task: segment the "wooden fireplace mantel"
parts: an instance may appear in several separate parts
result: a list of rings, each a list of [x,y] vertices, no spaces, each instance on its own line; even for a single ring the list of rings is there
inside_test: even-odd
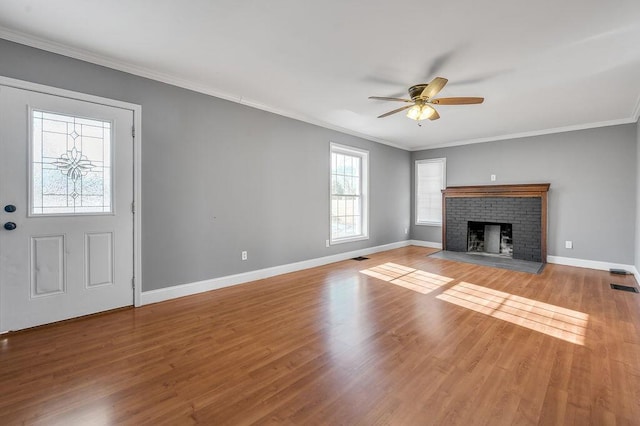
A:
[[[460,186],[448,187],[442,190],[442,212],[443,216],[442,225],[442,239],[443,249],[446,249],[446,199],[452,197],[537,197],[541,198],[541,253],[542,261],[546,264],[547,248],[547,197],[550,186],[550,183],[540,183],[537,184],[488,185],[468,186]]]
[[[457,186],[453,187],[448,187],[442,190],[443,198],[450,197],[494,197],[498,196],[513,197],[544,197],[545,199],[550,186],[549,182],[540,184],[524,184],[502,185]]]

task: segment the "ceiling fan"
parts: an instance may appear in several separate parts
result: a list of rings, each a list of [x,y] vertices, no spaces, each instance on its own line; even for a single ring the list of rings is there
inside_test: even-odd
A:
[[[411,99],[407,99],[391,97],[386,97],[370,96],[369,99],[404,102],[410,104],[378,116],[378,118],[383,118],[408,109],[406,116],[417,121],[428,119],[433,121],[441,117],[432,105],[454,105],[479,104],[483,102],[485,98],[479,97],[462,97],[434,98],[444,87],[449,80],[441,77],[437,77],[427,84],[417,84],[409,88],[408,92]]]

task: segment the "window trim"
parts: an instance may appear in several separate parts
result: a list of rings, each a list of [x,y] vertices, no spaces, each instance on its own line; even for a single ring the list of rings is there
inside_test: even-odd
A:
[[[419,221],[418,214],[418,189],[419,191],[418,182],[418,168],[419,164],[430,163],[442,163],[442,189],[446,189],[446,157],[441,158],[437,158],[417,160],[415,161],[414,172],[414,192],[415,202],[414,209],[415,221],[415,225],[426,226],[442,226],[442,217],[437,221]]]
[[[331,142],[329,153],[329,204],[328,208],[329,216],[329,244],[334,245],[356,241],[369,240],[369,151],[349,146],[339,144]],[[361,158],[361,206],[362,210],[361,221],[361,235],[338,238],[333,238],[332,227],[332,155],[334,152],[353,156],[357,156]]]

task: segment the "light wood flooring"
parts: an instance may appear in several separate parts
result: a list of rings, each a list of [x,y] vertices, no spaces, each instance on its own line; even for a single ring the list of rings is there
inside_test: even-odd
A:
[[[618,277],[607,272],[548,264],[540,276],[426,257],[433,249],[412,246],[376,254],[361,262],[351,260],[157,304],[119,311],[0,336],[0,424],[92,425],[109,424],[233,424],[492,425],[531,424],[554,425],[640,425],[640,295],[611,290],[610,282],[635,285],[633,277]]]

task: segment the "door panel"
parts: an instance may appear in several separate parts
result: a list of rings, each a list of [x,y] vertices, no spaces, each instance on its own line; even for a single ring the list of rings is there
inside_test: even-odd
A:
[[[133,215],[130,208],[133,198],[133,112],[129,110],[0,85],[0,219],[2,223],[13,222],[18,226],[13,230],[0,229],[0,332],[21,329],[133,304]],[[4,212],[4,205],[16,205],[16,212]]]
[[[56,236],[31,237],[30,267],[31,285],[31,298],[65,293],[65,285],[64,266],[65,262],[64,243],[64,235]]]
[[[109,232],[105,233],[89,233],[85,234],[85,284],[87,288],[96,286],[109,285],[113,285],[113,272],[114,268],[112,250],[113,252],[113,234]]]

